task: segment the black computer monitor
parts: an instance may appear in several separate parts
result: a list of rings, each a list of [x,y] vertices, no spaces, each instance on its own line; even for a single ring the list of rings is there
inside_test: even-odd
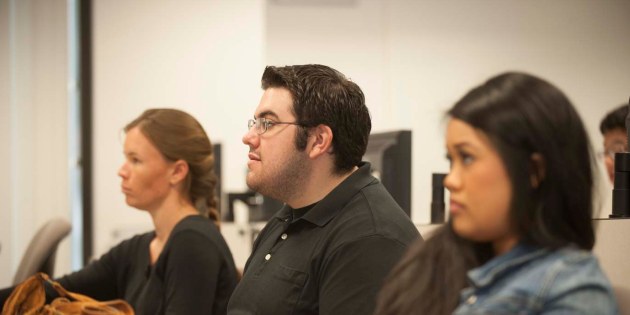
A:
[[[406,213],[411,217],[411,182],[412,170],[411,166],[412,156],[412,133],[409,129],[389,132],[375,133],[370,135],[366,152],[363,159],[371,163],[372,169],[372,174],[380,180],[395,200]]]

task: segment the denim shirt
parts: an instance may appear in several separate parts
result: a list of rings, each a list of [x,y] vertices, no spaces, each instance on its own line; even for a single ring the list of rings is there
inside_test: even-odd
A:
[[[492,259],[482,266],[468,271],[469,287],[461,291],[460,304],[453,314],[563,314],[619,314],[617,306],[610,283],[600,268],[597,260],[590,252],[569,247],[554,251],[520,244],[508,252]]]

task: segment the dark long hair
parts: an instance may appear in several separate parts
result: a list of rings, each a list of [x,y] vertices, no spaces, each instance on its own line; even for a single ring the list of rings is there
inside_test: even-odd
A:
[[[498,151],[505,166],[513,188],[510,213],[511,224],[522,242],[550,249],[571,245],[590,251],[596,241],[592,224],[593,168],[593,157],[587,134],[579,116],[566,96],[557,88],[543,79],[525,73],[506,73],[494,77],[469,92],[449,110],[448,116],[461,120],[487,135]],[[454,233],[451,224],[446,224],[423,244],[415,244],[391,273],[379,295],[376,314],[451,314],[458,304],[459,292],[467,285],[466,275],[469,270],[483,264],[493,256],[490,244],[473,242],[462,238]],[[538,185],[531,185],[532,174],[541,174]],[[531,158],[537,154],[543,162],[536,164]]]
[[[135,127],[139,128],[140,132],[148,139],[167,160],[172,161],[183,160],[189,165],[189,172],[184,182],[184,193],[201,214],[210,218],[218,225],[219,217],[215,195],[216,186],[218,181],[214,171],[214,157],[212,145],[205,131],[196,119],[187,113],[176,109],[149,109],[124,127],[126,133]]]

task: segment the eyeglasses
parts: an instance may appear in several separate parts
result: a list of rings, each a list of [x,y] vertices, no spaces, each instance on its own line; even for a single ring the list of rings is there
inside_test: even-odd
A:
[[[251,130],[252,127],[256,127],[256,132],[260,135],[264,133],[270,128],[274,125],[283,124],[302,126],[301,124],[294,122],[278,122],[261,117],[257,118],[248,120],[248,130]]]
[[[621,144],[617,145],[614,145],[612,148],[606,149],[597,153],[597,157],[601,159],[608,158],[610,158],[614,160],[615,156],[616,153],[620,153],[628,151],[625,145]]]

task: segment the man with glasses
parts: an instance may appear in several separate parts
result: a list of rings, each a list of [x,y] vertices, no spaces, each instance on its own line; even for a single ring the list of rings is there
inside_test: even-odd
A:
[[[241,281],[231,297],[227,314],[372,314],[375,302],[375,297],[383,280],[411,243],[420,237],[414,225],[378,180],[370,175],[370,164],[360,161],[365,152],[371,127],[371,120],[360,88],[338,71],[323,65],[300,65],[281,67],[267,67],[262,77],[263,95],[253,117],[248,123],[249,130],[242,139],[249,146],[247,183],[250,188],[262,194],[284,202],[285,206],[272,217],[256,239]]]
[[[628,151],[627,137],[625,121],[628,114],[628,104],[624,104],[610,112],[604,117],[600,124],[600,130],[604,138],[604,151],[598,154],[604,161],[611,183],[614,183],[614,161],[615,153],[624,152]]]

